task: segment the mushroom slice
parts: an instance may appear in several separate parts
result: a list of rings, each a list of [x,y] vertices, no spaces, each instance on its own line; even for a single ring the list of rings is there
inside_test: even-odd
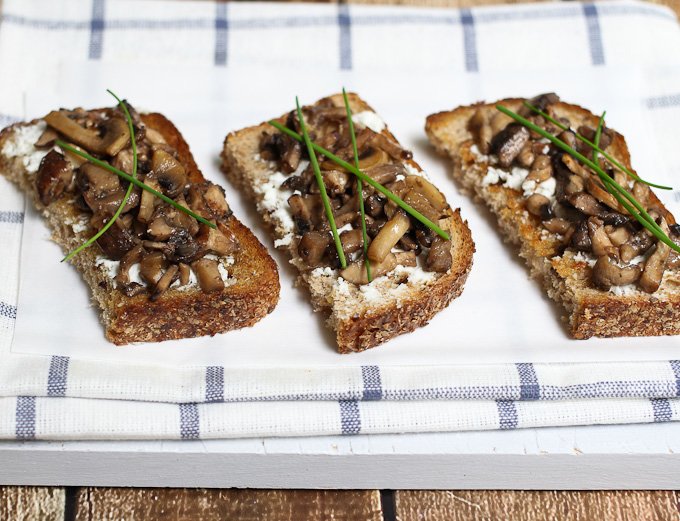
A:
[[[468,123],[467,130],[474,136],[475,143],[482,154],[487,154],[489,153],[492,140],[494,134],[487,120],[485,112],[481,109],[478,109],[470,119]]]
[[[653,238],[646,228],[643,228],[630,237],[630,238],[627,242],[620,246],[620,255],[623,262],[628,262],[637,256],[647,251],[653,244]]]
[[[398,252],[394,254],[398,266],[413,267],[417,266],[416,253],[415,251],[408,251],[404,252]]]
[[[543,195],[538,193],[535,193],[526,199],[526,207],[528,212],[544,221],[551,219],[554,215],[549,199]]]
[[[182,286],[189,284],[191,277],[191,271],[190,266],[184,263],[179,263],[179,285]]]
[[[530,171],[526,179],[535,181],[538,183],[545,181],[552,176],[552,168],[550,156],[541,154],[536,157],[533,163]]]
[[[152,144],[167,144],[165,139],[160,132],[150,127],[146,127],[145,131],[145,135]]]
[[[106,193],[118,190],[121,186],[119,179],[117,175],[103,168],[86,161],[79,169],[78,183],[82,191],[91,191],[95,192],[96,196],[100,196]]]
[[[402,164],[382,164],[381,165],[365,170],[364,173],[380,184],[385,185],[394,182],[396,179],[397,175],[405,175],[406,171]]]
[[[167,221],[164,215],[161,214],[154,218],[148,225],[147,230],[148,235],[157,241],[166,241],[176,230],[176,228],[170,225]]]
[[[413,156],[412,152],[404,149],[394,141],[381,133],[372,133],[371,144],[387,153],[388,155],[396,160],[401,161],[410,160]],[[361,166],[361,156],[360,159],[360,168],[365,168]]]
[[[167,266],[167,261],[163,253],[156,251],[157,252],[152,252],[143,257],[140,263],[140,276],[146,283],[152,286],[155,286],[161,278],[163,269]]]
[[[170,154],[163,150],[158,149],[154,151],[152,158],[152,167],[154,175],[165,194],[169,197],[173,198],[182,193],[187,182],[186,172],[184,166]]]
[[[425,262],[425,270],[433,272],[445,273],[452,267],[451,242],[437,236],[432,243]]]
[[[145,252],[145,251],[142,245],[137,245],[131,249],[121,258],[117,275],[116,276],[116,282],[122,286],[126,286],[130,284],[129,271],[132,266],[140,262]]]
[[[590,238],[592,251],[595,256],[613,256],[618,259],[619,253],[618,249],[613,245],[606,232],[603,221],[594,217],[590,217],[587,221],[587,225]]]
[[[211,259],[201,258],[190,265],[196,274],[199,284],[202,290],[207,293],[218,291],[222,291],[225,287],[224,283],[220,274],[217,261]]]
[[[100,153],[104,153],[101,140],[98,134],[95,130],[84,128],[75,121],[68,117],[64,111],[51,111],[44,119],[48,125],[66,137],[71,141],[91,152]]]
[[[103,122],[102,126],[103,134],[100,141],[100,153],[105,153],[110,156],[115,156],[128,145],[130,141],[130,137],[128,125],[125,120],[119,117],[111,117]]]
[[[53,149],[41,160],[36,179],[36,188],[41,202],[46,206],[61,197],[71,184],[73,177],[73,168],[63,155]]]
[[[406,203],[429,219],[431,221],[435,222],[439,220],[441,213],[436,210],[435,209],[430,202],[421,192],[414,190],[409,190],[405,196],[401,199]]]
[[[174,264],[169,266],[165,272],[160,278],[151,296],[151,300],[154,301],[158,299],[170,286],[179,276],[178,271],[178,266]]]
[[[224,190],[218,185],[209,182],[203,185],[205,188],[203,195],[203,199],[208,207],[217,218],[219,220],[225,220],[229,218],[232,213],[228,204],[226,201]]]
[[[363,238],[361,229],[352,229],[344,232],[340,234],[340,238],[342,245],[343,250],[346,254],[350,254],[360,250],[363,246]]]
[[[568,221],[564,219],[557,217],[556,217],[543,221],[543,226],[549,231],[553,233],[557,233],[563,235],[567,234],[569,230],[573,229],[573,225]]]
[[[198,235],[196,239],[206,252],[211,252],[220,256],[230,254],[236,251],[238,247],[238,245],[234,238],[225,236],[220,229],[214,229],[206,225],[202,224]]]
[[[591,175],[586,180],[586,188],[589,193],[594,196],[597,200],[606,205],[610,208],[619,212],[626,212],[623,208],[612,194],[606,190],[600,180]]]
[[[316,267],[320,265],[323,257],[330,242],[330,238],[329,234],[316,231],[310,231],[303,235],[298,245],[298,254],[303,261],[310,267]]]
[[[606,290],[614,286],[620,286],[634,283],[640,278],[641,270],[638,265],[634,265],[618,266],[610,256],[606,255],[598,256],[597,261],[593,267],[592,276],[593,283],[598,287]]]
[[[344,269],[340,271],[340,276],[349,282],[358,285],[368,284],[368,280],[365,263],[363,258],[350,264]],[[384,259],[379,262],[371,262],[371,274],[373,279],[384,275],[392,271],[397,265],[397,259],[394,253],[389,253]]]
[[[141,223],[148,223],[153,215],[156,201],[156,196],[144,189],[141,194],[140,206],[137,218]],[[147,175],[144,180],[145,184],[155,190],[160,190],[160,186],[155,178],[149,175]]]
[[[106,232],[97,239],[96,243],[107,257],[114,260],[119,260],[130,250],[135,246],[136,242],[134,237],[130,229],[126,228],[120,223],[116,221],[108,228]]]
[[[43,132],[39,138],[34,145],[37,148],[47,147],[51,147],[54,145],[54,141],[58,138],[58,134],[53,128],[47,127]]]
[[[639,287],[648,293],[653,293],[658,289],[661,283],[667,262],[669,258],[671,249],[668,245],[658,240],[654,252],[650,255],[646,262],[642,275],[639,281]],[[657,221],[664,232],[668,235],[669,229],[665,219],[661,216]]]
[[[390,254],[391,250],[408,230],[410,226],[410,219],[403,211],[399,210],[393,216],[383,227],[371,243],[368,249],[368,258],[374,262],[381,262]]]
[[[600,217],[605,215],[606,211],[598,201],[591,195],[585,192],[579,192],[568,197],[567,200],[577,209],[587,216],[596,216]]]
[[[491,151],[497,154],[499,163],[502,167],[509,167],[528,141],[530,137],[529,132],[524,126],[514,123],[512,123],[493,138],[491,145]]]
[[[408,175],[404,180],[407,187],[423,195],[427,199],[434,209],[441,212],[445,210],[449,206],[444,196],[435,186],[422,176],[414,175]]]

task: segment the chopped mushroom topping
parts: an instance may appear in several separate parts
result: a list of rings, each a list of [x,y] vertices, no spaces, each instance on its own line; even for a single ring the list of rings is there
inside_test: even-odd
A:
[[[217,266],[222,260],[204,259],[206,253],[223,257],[235,254],[239,247],[230,225],[231,212],[221,187],[209,182],[189,183],[189,172],[193,165],[186,164],[158,130],[146,127],[137,112],[128,104],[134,125],[138,162],[137,177],[147,185],[216,225],[216,230],[201,224],[194,218],[148,192],[135,187],[116,221],[96,241],[103,257],[120,263],[115,279],[116,287],[129,297],[145,293],[152,300],[159,299],[172,288],[192,284],[191,270],[195,271],[202,291],[215,291],[225,286]],[[44,119],[48,126],[34,146],[43,148],[52,147],[42,161],[35,179],[37,192],[45,206],[66,197],[73,198],[89,220],[90,228],[97,232],[110,220],[124,199],[129,185],[115,174],[74,154],[54,148],[55,140],[60,139],[131,175],[133,168],[133,152],[127,120],[119,107],[97,111],[86,111],[82,109],[52,111]],[[140,282],[131,280],[131,269],[139,265]],[[210,282],[216,271],[219,282]]]
[[[633,217],[605,187],[602,180],[584,164],[552,144],[535,131],[531,131],[500,112],[479,108],[469,120],[467,128],[481,153],[490,154],[488,162],[496,168],[505,168],[510,176],[519,167],[527,172],[521,191],[529,218],[556,236],[555,256],[566,250],[583,252],[596,260],[592,270],[592,281],[596,287],[606,290],[615,286],[635,284],[642,290],[651,293],[659,289],[665,269],[680,269],[680,260],[670,247],[657,239]],[[588,157],[593,158],[593,150],[577,138],[577,133],[593,141],[599,121],[596,117],[572,116],[572,120],[565,118],[557,96],[551,93],[538,96],[528,102],[550,115],[569,129],[563,130],[523,105],[516,109],[522,115]],[[616,169],[600,154],[598,161],[611,178],[632,194],[673,240],[680,240],[680,228],[669,211],[657,209],[658,202],[647,185],[638,182]],[[605,151],[615,140],[616,133],[604,126],[598,146]],[[554,183],[554,193],[533,188],[551,179]],[[619,161],[626,163],[628,159],[619,157]]]
[[[432,262],[427,261],[436,235],[369,184],[364,183],[361,195],[357,190],[356,177],[332,161],[319,156],[319,166],[347,264],[338,274],[347,281],[359,285],[368,283],[360,207],[360,197],[364,205],[367,236],[367,254],[373,279],[389,273],[399,265],[412,265],[427,271],[443,273],[451,269],[450,241],[439,240],[436,247],[448,252],[448,261],[445,255],[431,254]],[[279,173],[290,174],[280,185],[282,191],[289,191],[287,202],[294,226],[294,246],[302,264],[309,269],[323,267],[340,268],[340,261],[312,165],[301,167],[309,158],[306,147],[299,147],[298,142],[279,132],[268,130],[261,135],[260,154],[263,159],[276,162]],[[378,133],[362,125],[356,125],[356,140],[360,170],[433,222],[446,227],[450,209],[444,195],[422,175],[411,161],[412,154],[400,146],[386,130]],[[353,148],[344,106],[335,106],[331,100],[323,100],[312,107],[303,107],[305,122],[313,141],[350,163],[354,163]],[[286,118],[285,125],[296,132],[300,131],[296,113],[292,112]],[[481,127],[490,129],[489,123],[483,120]],[[494,124],[508,124],[500,118]],[[392,279],[401,282],[397,276]]]

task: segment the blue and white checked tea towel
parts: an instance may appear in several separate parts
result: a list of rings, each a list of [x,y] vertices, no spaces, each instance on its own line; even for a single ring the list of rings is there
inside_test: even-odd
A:
[[[680,419],[680,360],[653,362],[594,364],[542,364],[522,363],[471,366],[407,367],[232,368],[220,366],[175,368],[10,353],[17,303],[18,262],[23,216],[23,200],[9,184],[0,179],[0,439],[178,439],[503,429],[545,426],[675,421]],[[641,2],[557,3],[454,10],[375,6],[266,4],[124,0],[56,0],[51,2],[4,0],[0,37],[0,126],[12,123],[24,114],[25,92],[37,83],[46,85],[59,75],[59,63],[69,59],[107,64],[143,63],[221,67],[298,67],[301,54],[306,57],[305,65],[316,70],[399,70],[407,65],[411,74],[423,75],[442,66],[463,73],[572,68],[586,71],[609,65],[646,67],[651,71],[644,99],[639,101],[654,127],[655,137],[666,149],[675,149],[675,127],[680,116],[680,74],[680,30],[675,16],[667,9]]]

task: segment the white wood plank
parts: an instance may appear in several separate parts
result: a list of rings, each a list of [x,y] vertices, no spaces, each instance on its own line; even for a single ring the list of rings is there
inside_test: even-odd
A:
[[[680,480],[680,423],[647,425],[603,426],[437,434],[195,441],[189,442],[0,442],[0,484],[51,485],[294,488],[487,489],[676,489]]]

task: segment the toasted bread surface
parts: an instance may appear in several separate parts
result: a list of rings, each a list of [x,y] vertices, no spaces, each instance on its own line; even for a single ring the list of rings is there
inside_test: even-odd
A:
[[[115,289],[113,279],[96,264],[102,253],[96,245],[84,250],[71,261],[90,287],[93,301],[98,305],[106,336],[111,342],[120,345],[136,342],[151,342],[211,335],[253,325],[273,310],[277,303],[280,289],[276,264],[251,231],[232,215],[227,224],[239,241],[240,249],[233,255],[234,261],[229,270],[229,276],[234,282],[220,292],[205,293],[197,286],[182,289],[170,288],[156,300],[151,300],[146,293],[130,297]],[[86,214],[77,207],[71,198],[63,197],[46,206],[42,203],[34,186],[33,174],[28,172],[21,157],[10,157],[0,152],[0,173],[16,184],[30,196],[36,208],[44,217],[52,233],[52,238],[65,252],[72,251],[95,232],[88,225],[77,226],[73,224],[86,223]],[[177,150],[179,160],[185,168],[190,183],[200,183],[205,179],[197,166],[188,145],[174,125],[161,114],[152,113],[141,116],[145,125],[159,132],[167,142]],[[4,150],[5,143],[14,138],[18,130],[41,120],[9,126],[0,133],[0,151]]]
[[[330,269],[308,269],[298,255],[298,237],[288,242],[285,238],[289,232],[276,212],[268,211],[261,206],[265,195],[260,188],[270,180],[276,169],[275,165],[261,159],[259,155],[262,134],[276,131],[269,124],[262,124],[232,133],[226,137],[222,154],[222,167],[228,178],[257,204],[264,221],[269,228],[278,248],[288,252],[292,262],[299,270],[298,284],[308,287],[314,310],[329,313],[328,325],[335,331],[338,351],[342,353],[361,351],[381,344],[392,338],[427,324],[435,314],[443,309],[461,293],[473,261],[474,246],[469,229],[457,210],[448,209],[448,216],[438,223],[451,234],[452,267],[447,273],[434,274],[425,281],[411,281],[399,283],[394,274],[388,274],[378,285],[378,279],[372,283],[370,290],[365,291],[341,279]],[[355,94],[350,94],[349,99],[353,114],[374,110]],[[328,97],[336,107],[343,107],[344,103],[341,94]],[[382,132],[396,142],[394,136],[386,129]],[[409,161],[410,166],[417,170],[421,170],[415,162]]]
[[[453,162],[453,176],[465,191],[488,207],[497,219],[499,228],[504,238],[519,248],[519,255],[526,261],[532,276],[540,282],[549,296],[564,308],[568,332],[573,338],[674,335],[680,333],[680,273],[676,270],[667,269],[659,289],[654,294],[632,289],[620,294],[596,288],[591,281],[592,265],[570,250],[563,252],[562,242],[558,236],[541,227],[539,219],[527,212],[522,192],[502,185],[482,183],[490,163],[473,149],[474,143],[468,124],[477,110],[496,112],[495,104],[481,103],[431,115],[427,119],[425,129],[430,140],[438,152],[449,157]],[[580,125],[597,126],[599,117],[576,105],[559,102],[552,106],[557,115],[567,117],[575,128]],[[607,150],[628,168],[631,168],[630,154],[622,134],[612,131],[612,141]],[[498,102],[515,111],[520,110],[522,99],[506,99]],[[666,210],[653,192],[650,196],[656,207]]]

